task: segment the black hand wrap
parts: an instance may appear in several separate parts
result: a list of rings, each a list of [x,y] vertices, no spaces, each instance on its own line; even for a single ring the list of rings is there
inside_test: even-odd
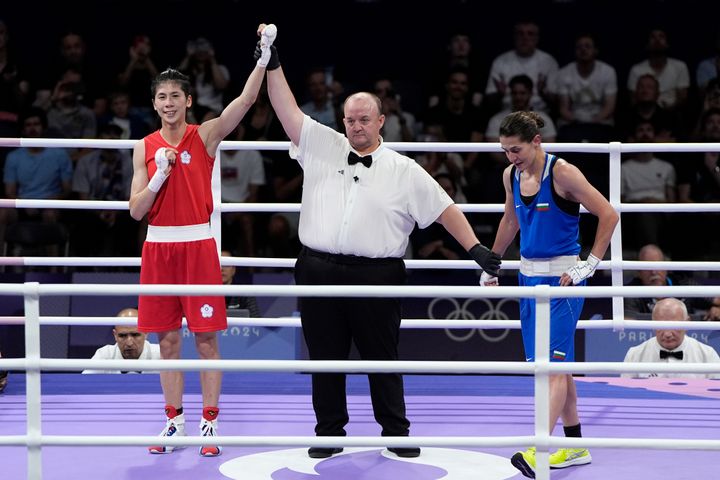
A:
[[[469,253],[473,259],[487,273],[496,277],[501,264],[501,256],[492,251],[480,243],[478,243],[469,250]]]
[[[279,57],[276,49],[274,45],[270,46],[271,55],[265,70],[269,71],[274,70],[280,67]],[[262,53],[261,47],[260,45],[260,41],[258,41],[254,52],[254,58],[256,61],[261,57]]]

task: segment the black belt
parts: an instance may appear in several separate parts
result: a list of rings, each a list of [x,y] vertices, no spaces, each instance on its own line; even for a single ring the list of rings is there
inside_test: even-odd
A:
[[[389,265],[403,260],[395,257],[373,258],[360,256],[339,254],[332,254],[330,253],[317,251],[303,245],[302,253],[312,257],[319,258],[326,261],[340,264],[357,265]]]

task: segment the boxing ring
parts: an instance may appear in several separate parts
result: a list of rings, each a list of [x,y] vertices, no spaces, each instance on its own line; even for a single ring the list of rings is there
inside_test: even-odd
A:
[[[720,270],[720,262],[632,262],[623,260],[620,224],[612,237],[610,260],[601,262],[599,269],[611,271],[612,286],[571,289],[559,287],[387,286],[152,285],[0,284],[0,296],[17,295],[24,297],[25,317],[2,317],[0,322],[25,324],[26,358],[0,360],[0,369],[27,371],[23,382],[16,374],[0,400],[0,449],[6,478],[30,479],[93,478],[100,472],[112,479],[150,475],[154,478],[262,478],[285,479],[336,478],[360,479],[381,478],[523,478],[508,460],[514,451],[537,445],[537,479],[549,479],[548,451],[562,447],[590,447],[595,461],[588,466],[552,471],[555,479],[642,478],[668,473],[677,478],[712,478],[717,474],[705,451],[720,450],[720,382],[712,380],[623,379],[593,375],[647,371],[647,364],[607,362],[549,363],[549,298],[554,297],[613,298],[612,319],[579,321],[579,329],[647,329],[688,327],[684,322],[664,322],[661,327],[623,318],[623,298],[662,296],[703,297],[720,296],[720,286],[622,287],[623,269]],[[114,325],[116,317],[40,317],[39,301],[42,296],[79,295],[158,295],[327,296],[441,298],[504,298],[533,297],[537,299],[536,362],[492,362],[237,360],[100,361],[40,358],[40,325]],[[158,379],[153,375],[118,375],[84,376],[63,373],[41,376],[41,372],[78,371],[88,368],[125,369],[129,361],[135,370],[189,370],[185,400],[190,424],[200,402],[197,370],[226,370],[221,401],[223,456],[214,459],[200,458],[192,447],[166,456],[149,456],[141,445],[202,445],[201,437],[192,436],[158,442],[159,414],[163,402]],[[307,372],[347,372],[351,374],[392,371],[405,373],[408,416],[412,423],[412,437],[380,437],[374,422],[363,377],[348,376],[350,420],[347,437],[322,438],[311,436],[314,423]],[[720,151],[720,144],[611,144],[546,144],[547,151],[605,153],[610,155],[610,201],[619,212],[679,212],[720,211],[719,204],[624,204],[620,202],[620,153],[647,151]],[[552,373],[578,373],[579,407],[585,438],[574,439],[548,435],[547,418],[549,396],[548,375]],[[138,266],[139,258],[2,257],[0,264],[22,266]],[[403,319],[402,328],[519,328],[518,320],[453,320]],[[134,141],[18,139],[0,139],[0,146],[130,148]],[[127,209],[127,203],[35,200],[1,200],[1,208],[76,208]],[[498,151],[498,144],[397,144],[387,145],[402,151]],[[212,221],[219,236],[219,212],[299,211],[297,204],[218,204]],[[658,364],[652,370],[667,373],[720,373],[718,364]],[[221,258],[222,265],[292,267],[294,259]],[[299,326],[299,318],[232,319],[228,325]],[[408,268],[478,268],[473,261],[407,261]],[[418,459],[400,459],[382,454],[386,446],[421,446],[424,452]],[[323,460],[308,459],[305,452],[308,446],[345,446],[345,453]],[[287,149],[283,142],[222,142],[220,149]],[[460,205],[464,212],[502,212],[502,205]],[[714,322],[693,323],[692,330],[717,330]],[[503,270],[518,270],[519,261],[503,261]],[[219,168],[214,183],[219,189]]]

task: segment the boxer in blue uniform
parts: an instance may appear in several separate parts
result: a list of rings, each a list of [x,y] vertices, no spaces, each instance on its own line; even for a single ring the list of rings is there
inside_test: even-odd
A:
[[[510,163],[503,175],[506,198],[504,214],[499,224],[492,251],[503,255],[519,230],[521,263],[519,281],[520,286],[550,285],[555,286],[584,285],[587,278],[591,277],[607,249],[619,216],[604,196],[593,187],[576,167],[542,149],[539,131],[544,125],[540,116],[533,112],[520,111],[509,114],[502,122],[500,130],[500,143]],[[551,298],[550,329],[550,361],[574,361],[574,335],[583,304],[582,298]],[[562,417],[566,437],[581,437],[580,421],[577,410],[577,394],[574,381],[571,374],[550,375],[550,433],[557,422]],[[535,361],[535,299],[520,299],[520,309],[523,340],[527,361]],[[580,260],[578,238],[580,205],[598,217],[598,225],[592,249],[586,260]],[[559,449],[549,457],[551,469],[591,463],[591,457],[587,448],[571,449]],[[513,455],[511,462],[527,477],[535,478],[535,447]],[[481,277],[481,286],[498,285],[497,276],[484,272]]]

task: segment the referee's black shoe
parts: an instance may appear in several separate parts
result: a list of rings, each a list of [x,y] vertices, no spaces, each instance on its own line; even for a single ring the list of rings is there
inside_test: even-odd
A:
[[[420,448],[416,447],[405,448],[401,447],[388,447],[387,450],[393,453],[399,457],[406,458],[415,458],[420,456],[421,450]]]
[[[328,458],[335,454],[341,453],[343,450],[343,448],[333,448],[315,447],[311,447],[308,451],[308,456],[311,458]]]

